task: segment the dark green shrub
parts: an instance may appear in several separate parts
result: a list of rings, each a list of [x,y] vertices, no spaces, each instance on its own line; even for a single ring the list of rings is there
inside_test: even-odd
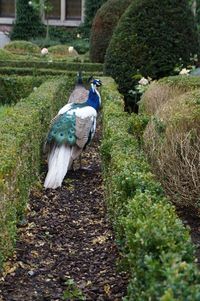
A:
[[[89,50],[89,40],[87,39],[78,39],[71,41],[71,44],[76,50],[79,54],[84,54],[88,52]]]
[[[161,5],[160,0],[134,0],[120,20],[107,51],[105,59],[105,69],[106,73],[112,75],[118,83],[121,92],[126,93],[133,88],[137,82],[136,78],[138,74],[146,77],[159,78],[173,73],[176,66],[185,66],[190,63],[191,56],[197,54],[199,45],[196,27],[192,13],[187,1],[172,0],[163,0]]]
[[[44,48],[45,46],[45,48],[53,46],[60,44],[60,40],[56,40],[49,38],[44,38],[40,37],[42,38],[36,38],[29,40],[33,43],[37,45],[41,48]]]
[[[16,13],[17,17],[12,30],[10,37],[13,41],[15,39],[24,40],[28,40],[34,37],[36,37],[44,34],[45,33],[44,26],[41,22],[39,14],[34,10],[32,6],[29,5],[29,1],[25,0],[18,0],[16,3]]]
[[[92,24],[93,19],[97,11],[101,6],[101,5],[107,1],[108,0],[98,0],[100,1],[92,0],[85,0],[85,18],[83,27],[85,31],[85,33],[89,36],[90,31]]]
[[[52,40],[59,40],[61,44],[69,44],[72,40],[76,39],[78,33],[78,29],[72,29],[70,30],[65,28],[67,27],[62,27],[50,26],[49,29],[49,35]]]
[[[99,62],[103,63],[105,54],[114,30],[121,16],[133,0],[123,0],[125,1],[117,0],[108,0],[105,4],[104,3],[97,12],[93,21],[92,26],[90,40],[90,57],[93,62]]]
[[[30,41],[35,44],[42,48],[45,47],[49,47],[56,46],[62,44],[73,46],[79,54],[84,54],[89,51],[89,39],[87,38],[82,38],[82,37],[79,33],[80,37],[77,37],[78,33],[77,31],[68,32],[63,30],[60,33],[55,31],[53,31],[53,34],[49,36],[51,37],[48,39],[43,38],[39,38],[31,39]]]

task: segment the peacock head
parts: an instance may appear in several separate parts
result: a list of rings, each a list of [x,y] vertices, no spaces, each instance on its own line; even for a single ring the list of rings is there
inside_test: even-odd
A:
[[[99,79],[93,79],[92,84],[94,87],[98,89],[102,84],[101,80]]]

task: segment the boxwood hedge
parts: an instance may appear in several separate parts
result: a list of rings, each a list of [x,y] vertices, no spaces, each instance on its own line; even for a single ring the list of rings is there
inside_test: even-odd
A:
[[[45,81],[46,77],[45,76],[41,77],[37,76],[37,77],[26,76],[22,77],[16,76],[4,76],[0,75],[0,104],[8,104],[6,105],[14,104],[19,101],[22,97],[26,97],[32,92],[34,88],[40,86],[43,81]]]
[[[130,116],[123,111],[123,101],[114,84],[110,81],[105,82],[102,88],[103,104],[103,137],[101,149],[106,199],[108,203],[108,208],[112,218],[118,241],[123,253],[123,257],[124,269],[130,274],[130,281],[128,286],[127,295],[123,300],[134,300],[139,301],[160,300],[165,301],[169,300],[192,301],[200,299],[200,274],[194,262],[196,257],[194,255],[195,249],[191,242],[188,229],[184,227],[182,223],[176,215],[175,209],[165,197],[161,186],[155,179],[140,147],[141,141],[138,141],[138,135],[143,132],[146,122],[145,117],[134,115]],[[133,132],[135,127],[136,133]]]
[[[70,71],[75,71],[82,70],[90,72],[102,72],[103,70],[103,65],[99,63],[93,64],[95,63],[69,63],[65,61],[47,61],[27,60],[7,60],[3,59],[5,60],[0,60],[0,67],[6,67],[27,68],[34,68],[43,69],[47,68],[48,69],[52,69]]]
[[[24,210],[26,206],[30,189],[35,182],[40,172],[41,156],[41,145],[44,139],[50,121],[57,111],[65,102],[68,94],[72,87],[72,81],[69,77],[65,77],[47,81],[44,83],[35,91],[15,105],[7,109],[0,120],[0,156],[1,160],[0,169],[0,268],[5,259],[12,252],[16,237],[16,226],[18,221],[22,218]]]

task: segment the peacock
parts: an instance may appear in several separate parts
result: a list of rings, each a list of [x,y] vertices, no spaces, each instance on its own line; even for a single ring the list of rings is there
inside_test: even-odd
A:
[[[74,89],[71,94],[69,98],[68,103],[73,103],[71,102],[79,103],[84,102],[88,97],[89,91],[84,87],[82,77],[82,73],[80,70],[77,74],[77,81]],[[88,78],[88,81],[92,79],[92,77],[91,76],[89,80]]]
[[[91,85],[88,95],[84,102],[80,102],[80,97],[77,102],[72,102],[67,104],[61,108],[56,116],[51,123],[45,144],[45,148],[48,152],[48,172],[45,179],[44,185],[45,189],[50,188],[55,189],[61,186],[64,178],[71,166],[74,160],[80,156],[82,152],[92,139],[94,135],[96,127],[96,118],[101,105],[101,97],[98,89],[102,84],[100,79],[93,79]]]

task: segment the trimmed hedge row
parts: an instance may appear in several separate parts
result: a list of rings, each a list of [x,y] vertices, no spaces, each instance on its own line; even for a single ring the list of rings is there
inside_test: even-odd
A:
[[[8,105],[17,103],[22,97],[24,98],[26,97],[33,91],[34,87],[37,87],[41,85],[43,81],[45,81],[46,77],[39,77],[23,76],[25,77],[13,76],[6,77],[0,75],[0,104],[8,104]]]
[[[84,70],[86,72],[103,72],[103,65],[99,63],[93,64],[95,63],[69,63],[61,61],[54,62],[30,60],[26,61],[20,60],[0,60],[0,67],[10,67],[31,68],[46,69],[44,68],[50,69],[70,71]]]
[[[50,69],[46,69],[30,68],[26,68],[8,67],[0,67],[0,74],[11,75],[16,75],[14,74],[23,75],[39,76],[44,75],[52,76],[63,75],[71,75],[75,76],[79,70],[85,72],[85,75],[88,75],[89,77],[92,75],[96,76],[100,76],[104,73],[102,72],[94,71],[88,72],[90,71],[85,71],[85,69],[78,69],[75,71],[60,70]]]
[[[66,102],[67,96],[72,87],[72,80],[68,77],[60,79],[56,79],[43,83],[36,91],[32,93],[26,98],[19,102],[13,107],[7,108],[6,112],[0,120],[0,156],[1,160],[0,169],[0,269],[2,266],[3,262],[12,252],[16,237],[16,226],[22,217],[26,206],[30,189],[37,179],[40,172],[41,156],[41,146],[47,131],[48,126],[51,119],[62,105]]]
[[[103,162],[103,169],[105,188],[109,211],[111,215],[119,244],[122,249],[124,257],[124,267],[130,275],[130,281],[128,287],[127,295],[124,300],[148,301],[153,300],[170,301],[174,300],[185,301],[195,301],[200,300],[200,274],[194,263],[194,247],[191,242],[190,236],[188,231],[177,217],[175,212],[175,208],[170,204],[164,195],[161,186],[155,179],[140,147],[140,138],[147,122],[146,117],[138,115],[130,116],[123,111],[123,101],[113,82],[109,80],[104,80],[104,84],[102,88],[102,97],[104,101],[103,108],[103,139],[101,147],[101,151]]]

